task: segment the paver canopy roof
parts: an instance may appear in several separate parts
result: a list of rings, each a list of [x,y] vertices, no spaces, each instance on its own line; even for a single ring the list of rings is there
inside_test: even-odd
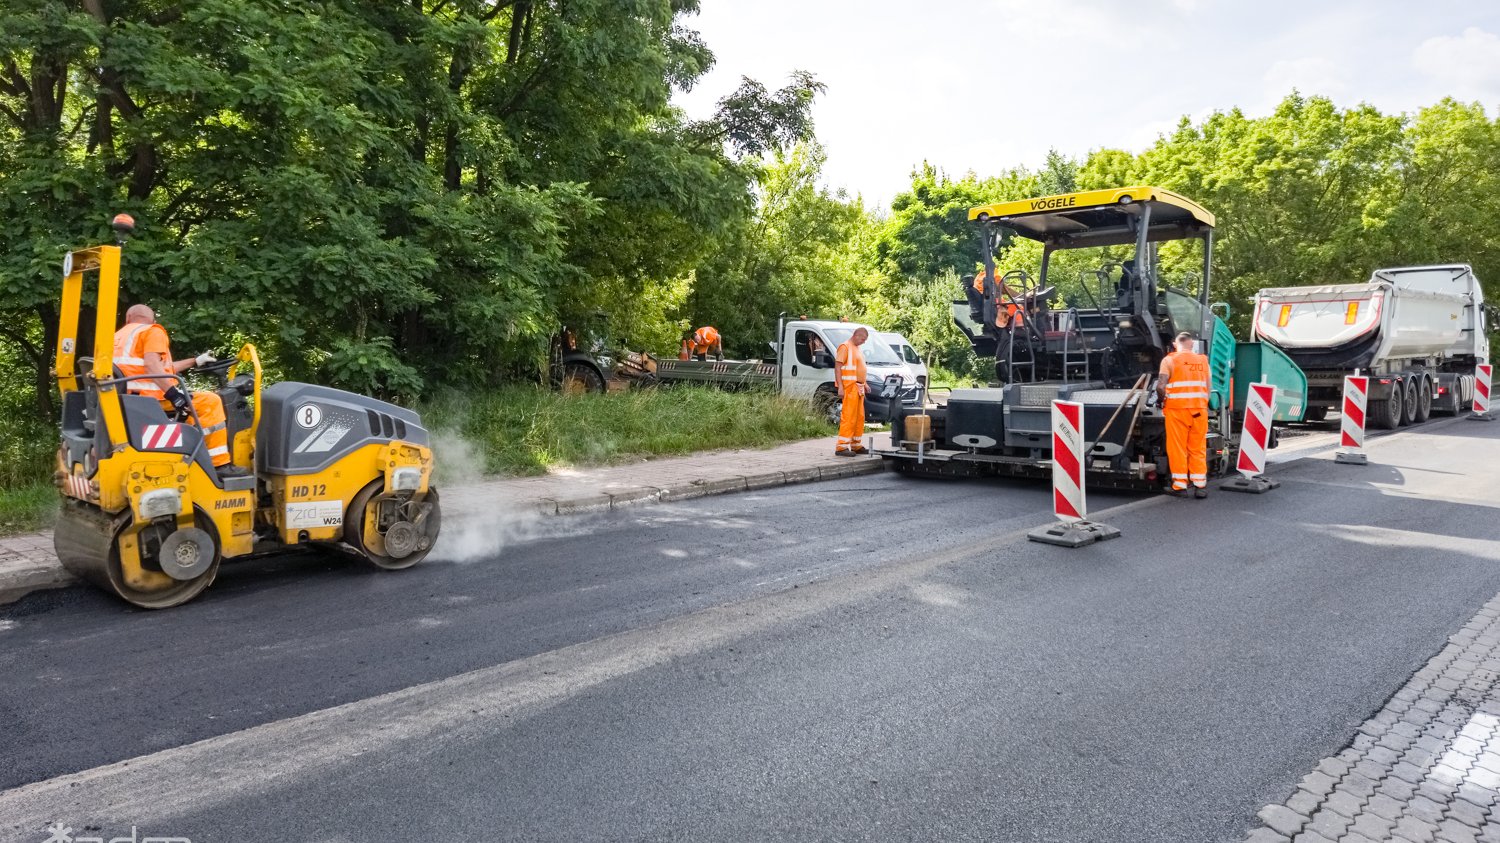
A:
[[[969,220],[1003,225],[1021,236],[1044,242],[1056,248],[1072,248],[1128,244],[1136,240],[1131,221],[1139,218],[1146,207],[1151,209],[1149,240],[1154,241],[1202,237],[1216,225],[1214,216],[1189,198],[1158,187],[1137,186],[1064,194],[977,206],[969,210]]]

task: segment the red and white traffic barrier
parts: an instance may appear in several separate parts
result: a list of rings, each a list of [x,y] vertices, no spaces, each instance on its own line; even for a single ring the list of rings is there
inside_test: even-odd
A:
[[[1083,428],[1083,404],[1075,402],[1056,400],[1052,402],[1052,470],[1054,513],[1058,520],[1056,524],[1034,530],[1028,534],[1029,540],[1069,547],[1077,547],[1120,536],[1120,530],[1110,526],[1088,521],[1086,517],[1085,469],[1087,456]]]
[[[1491,409],[1491,386],[1493,375],[1493,364],[1478,364],[1476,368],[1472,419],[1492,420]]]
[[[1052,407],[1053,458],[1052,462],[1054,513],[1060,521],[1069,522],[1084,520],[1086,513],[1086,497],[1084,488],[1083,465],[1082,404],[1074,402],[1054,401]]]
[[[1227,481],[1219,487],[1225,490],[1255,493],[1263,493],[1279,486],[1279,482],[1265,476],[1265,470],[1277,390],[1273,384],[1250,384],[1247,396],[1245,414],[1240,437],[1236,469],[1241,476]]]
[[[1340,451],[1336,452],[1335,461],[1348,464],[1367,464],[1368,458],[1363,449],[1370,377],[1365,376],[1346,376],[1344,382],[1343,401],[1341,406]]]

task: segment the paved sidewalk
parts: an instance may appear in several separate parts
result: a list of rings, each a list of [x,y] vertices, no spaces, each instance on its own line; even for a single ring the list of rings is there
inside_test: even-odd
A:
[[[877,458],[841,458],[833,456],[833,437],[822,437],[764,449],[727,450],[648,460],[622,465],[580,470],[562,470],[540,477],[495,479],[441,488],[445,522],[468,516],[556,515],[609,509],[660,501],[672,501],[878,472],[884,467]],[[53,552],[52,532],[44,532],[0,538],[0,605],[11,602],[32,591],[68,585],[73,579],[60,567]]]
[[[1498,594],[1372,718],[1360,726],[1350,746],[1319,763],[1284,804],[1268,805],[1258,813],[1265,825],[1248,835],[1245,843],[1365,843],[1384,841],[1469,843],[1473,841],[1500,841],[1500,671],[1500,598]]]

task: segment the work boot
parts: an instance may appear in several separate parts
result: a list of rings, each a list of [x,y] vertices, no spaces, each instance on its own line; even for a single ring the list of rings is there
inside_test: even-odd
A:
[[[851,450],[853,454],[860,455],[868,454],[869,450],[862,446],[856,444]]]
[[[856,456],[854,452],[850,450],[835,450],[835,456],[844,457],[851,457]]]
[[[1185,487],[1184,489],[1169,489],[1166,491],[1166,495],[1178,498],[1184,498],[1188,497],[1188,491]]]
[[[1193,490],[1193,496],[1197,499],[1205,499],[1208,495],[1208,490],[1204,487],[1195,487]]]
[[[220,478],[239,477],[245,477],[250,476],[250,472],[246,469],[240,466],[231,463],[216,467],[216,472]]]

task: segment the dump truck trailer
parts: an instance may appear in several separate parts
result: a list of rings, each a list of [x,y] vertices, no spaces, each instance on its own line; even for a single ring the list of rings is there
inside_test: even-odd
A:
[[[1285,351],[1307,374],[1309,385],[1307,419],[1320,420],[1341,401],[1343,379],[1360,373],[1371,377],[1367,413],[1372,426],[1388,429],[1424,421],[1433,413],[1459,414],[1473,402],[1475,365],[1489,361],[1483,290],[1469,265],[1453,264],[1377,269],[1366,283],[1261,289],[1255,298],[1254,336]]]
[[[922,399],[922,387],[902,359],[876,336],[874,329],[854,323],[828,320],[782,320],[778,326],[778,341],[768,344],[768,357],[758,360],[694,360],[662,359],[638,351],[625,354],[616,370],[616,376],[641,384],[700,384],[729,389],[761,388],[792,398],[809,401],[818,412],[836,420],[841,405],[834,378],[834,350],[863,326],[871,337],[863,347],[870,382],[866,402],[866,418],[873,422],[887,422],[897,408],[917,406]]]
[[[1188,198],[1157,187],[1141,186],[1099,190],[986,205],[971,209],[968,217],[980,228],[982,283],[978,291],[966,280],[963,299],[954,302],[954,317],[980,358],[994,357],[995,384],[991,387],[953,390],[945,407],[900,411],[892,425],[892,447],[878,452],[892,469],[903,474],[1050,477],[1052,456],[1051,403],[1059,399],[1083,403],[1086,472],[1091,485],[1143,490],[1162,489],[1169,476],[1164,415],[1155,404],[1154,380],[1177,332],[1193,332],[1210,361],[1209,473],[1216,476],[1230,470],[1249,383],[1270,383],[1279,387],[1273,419],[1298,422],[1303,415],[1306,379],[1284,352],[1263,342],[1238,342],[1210,305],[1214,216]],[[996,249],[1008,236],[1037,240],[1044,246],[1037,275],[1017,268],[996,277]],[[1192,271],[1163,272],[1156,243],[1184,240],[1201,261]],[[1074,279],[1058,271],[1060,250],[1100,249],[1103,263]],[[1127,263],[1116,262],[1122,249],[1134,251]],[[1070,254],[1071,263],[1092,258]]]

